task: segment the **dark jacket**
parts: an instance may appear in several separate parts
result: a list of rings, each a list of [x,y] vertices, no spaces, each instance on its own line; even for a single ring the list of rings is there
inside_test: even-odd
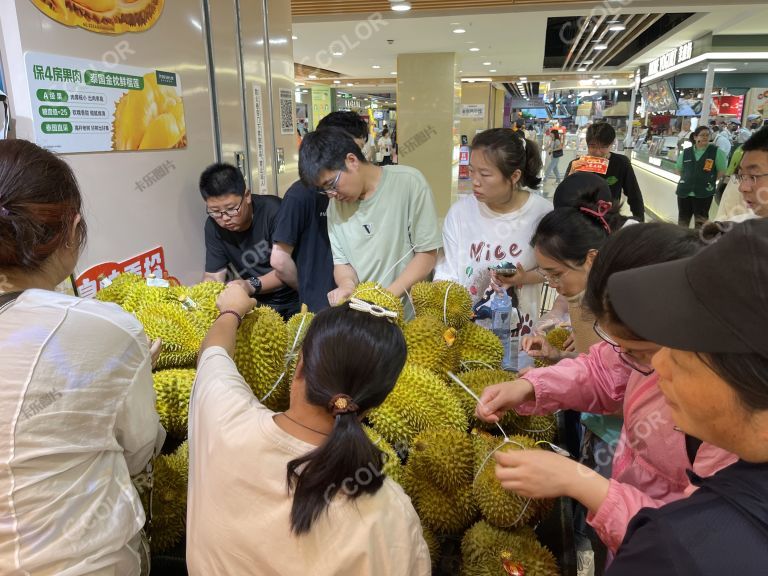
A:
[[[643,509],[633,519],[615,559],[605,576],[765,576],[768,572],[768,463],[754,464],[739,461],[707,479],[701,479],[691,473],[693,483],[701,487],[692,496],[657,509]]]

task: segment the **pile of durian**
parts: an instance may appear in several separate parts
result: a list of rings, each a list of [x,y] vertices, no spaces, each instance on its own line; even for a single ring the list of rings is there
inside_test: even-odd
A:
[[[420,516],[435,568],[439,563],[442,543],[461,540],[461,572],[464,576],[522,574],[529,576],[556,576],[559,572],[552,553],[539,543],[531,527],[550,511],[553,502],[527,499],[503,490],[495,477],[492,453],[497,450],[540,450],[555,438],[555,425],[553,417],[526,417],[509,412],[498,427],[479,421],[474,415],[476,400],[456,382],[457,378],[478,397],[486,386],[513,379],[515,374],[501,370],[503,348],[493,333],[473,323],[470,294],[461,286],[450,281],[416,283],[409,294],[416,317],[405,323],[403,302],[374,282],[360,283],[353,296],[398,312],[398,324],[403,330],[408,349],[407,363],[388,399],[367,415],[365,425],[370,438],[387,454],[384,472],[403,486]],[[158,412],[174,446],[186,441],[188,404],[194,376],[194,361],[204,335],[216,316],[215,298],[224,286],[209,282],[190,287],[150,288],[138,277],[123,275],[97,294],[99,299],[116,302],[140,319],[149,337],[165,341],[158,369],[154,375]],[[275,412],[288,408],[290,387],[301,344],[314,315],[305,309],[286,322],[269,307],[258,307],[246,316],[236,338],[235,364],[260,401]],[[156,461],[152,547],[155,553],[176,545],[183,539],[186,504],[187,447],[185,442],[174,452]]]

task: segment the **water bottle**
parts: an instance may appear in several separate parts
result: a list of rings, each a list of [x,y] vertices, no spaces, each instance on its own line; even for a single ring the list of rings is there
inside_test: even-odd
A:
[[[502,362],[502,369],[507,370],[516,371],[517,367],[518,345],[519,339],[515,337],[514,342],[511,336],[512,308],[512,302],[506,291],[495,294],[491,303],[491,329],[501,342],[504,349],[504,356]]]

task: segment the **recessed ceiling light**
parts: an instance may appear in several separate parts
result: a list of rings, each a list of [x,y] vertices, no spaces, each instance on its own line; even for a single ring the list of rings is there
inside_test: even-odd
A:
[[[379,65],[372,65],[372,68],[375,69],[379,69],[382,67]]]
[[[395,3],[391,3],[391,9],[394,11],[409,11],[411,8],[411,4],[408,2],[399,2]]]
[[[298,40],[299,38],[298,36],[294,35],[292,35],[292,39],[294,40]]]
[[[343,52],[332,52],[332,55],[335,56],[342,56],[343,54]]]
[[[583,60],[582,65],[586,66],[590,65],[594,63],[594,60]]]
[[[618,31],[622,31],[626,30],[626,26],[623,24],[613,24],[608,27],[608,31],[616,32]]]
[[[391,73],[390,71],[390,75],[397,75],[397,72],[396,71],[392,71]]]
[[[478,52],[480,49],[476,47],[471,47],[473,48],[469,48],[469,51],[474,52]]]
[[[453,33],[458,34],[462,34],[466,32],[466,30],[462,28],[457,28],[453,30]]]
[[[489,72],[497,72],[497,69],[490,69]]]
[[[737,70],[737,68],[716,68],[715,67],[714,72],[732,72]],[[700,71],[704,72],[707,72],[707,69],[703,69]]]
[[[601,75],[593,75],[592,77],[596,79],[601,77]]]
[[[346,84],[348,87],[352,87],[353,85],[353,83],[348,83]]]
[[[493,64],[490,62],[483,62],[482,65],[487,66],[489,66]]]
[[[585,72],[587,69],[585,67],[581,67],[576,70],[580,72]]]
[[[341,84],[341,81],[339,80],[334,80],[333,83],[336,84]]]
[[[606,50],[608,47],[608,45],[603,43],[599,43],[594,46],[593,45],[593,50],[598,50],[598,51],[602,50]]]
[[[520,79],[520,81],[525,82],[523,81],[527,81],[527,77],[525,76],[521,76]]]
[[[309,93],[309,90],[305,90],[307,89],[303,90],[302,89],[302,93],[306,94]]]
[[[317,76],[313,74],[312,74],[308,76],[309,79],[313,79],[311,80],[317,79]]]

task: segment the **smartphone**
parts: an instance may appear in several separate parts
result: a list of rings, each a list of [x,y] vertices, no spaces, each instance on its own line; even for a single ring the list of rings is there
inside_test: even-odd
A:
[[[514,276],[518,272],[517,267],[513,264],[507,262],[494,266],[488,266],[488,271],[496,272],[499,276],[510,277]]]

